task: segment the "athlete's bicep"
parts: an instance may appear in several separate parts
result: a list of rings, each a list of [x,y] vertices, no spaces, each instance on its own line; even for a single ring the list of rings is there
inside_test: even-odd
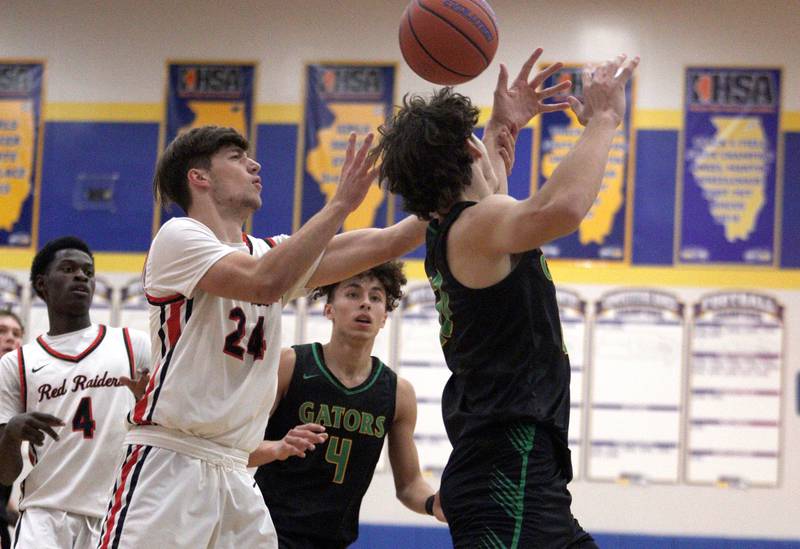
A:
[[[259,281],[256,275],[258,266],[257,260],[245,253],[235,251],[220,258],[208,268],[199,280],[196,287],[207,293],[220,297],[251,302],[259,302],[258,296]]]
[[[525,252],[539,247],[567,233],[572,227],[570,218],[565,217],[558,207],[534,196],[522,201],[503,195],[491,195],[469,210],[469,220],[459,231],[461,238],[469,239],[476,249],[488,256],[499,256]]]

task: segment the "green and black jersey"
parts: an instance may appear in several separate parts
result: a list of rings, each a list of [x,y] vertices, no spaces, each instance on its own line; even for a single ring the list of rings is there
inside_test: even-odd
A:
[[[515,265],[511,273],[501,281],[487,288],[471,289],[459,283],[452,274],[447,263],[447,236],[452,225],[461,213],[475,202],[462,202],[455,205],[444,219],[431,221],[427,235],[426,273],[435,292],[440,324],[440,339],[447,365],[452,374],[444,390],[442,403],[444,420],[449,439],[454,446],[463,438],[482,435],[501,426],[520,421],[537,423],[552,431],[566,450],[569,415],[570,364],[563,342],[555,290],[544,255],[537,249],[514,256]]]
[[[255,477],[279,534],[316,538],[348,544],[357,539],[359,511],[362,499],[370,483],[383,446],[385,436],[391,427],[395,412],[397,375],[377,358],[372,357],[372,372],[363,384],[350,389],[341,384],[326,366],[321,344],[295,345],[296,359],[295,369],[286,394],[270,419],[266,434],[267,440],[280,440],[292,428],[300,424],[312,422],[324,425],[329,436],[328,441],[307,454],[305,458],[292,457],[259,467]]]

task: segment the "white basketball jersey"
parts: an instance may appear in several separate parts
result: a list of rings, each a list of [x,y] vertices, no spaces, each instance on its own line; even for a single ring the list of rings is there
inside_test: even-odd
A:
[[[255,257],[263,256],[287,236],[263,239],[242,234],[242,242],[222,243],[207,226],[191,218],[173,218],[163,225],[152,243],[145,266],[144,289],[151,307],[150,319],[153,365],[152,376],[144,397],[137,402],[128,420],[135,425],[157,425],[249,453],[254,450],[262,439],[276,392],[278,363],[281,343],[281,302],[264,305],[218,297],[196,288],[198,282],[213,264],[230,253],[247,253]],[[315,267],[287,294],[287,298],[303,287]]]
[[[136,377],[135,371],[148,367],[149,341],[143,332],[92,324],[86,329],[54,337],[40,337],[3,357],[0,367],[0,423],[7,423],[15,414],[36,411],[59,417],[66,425],[55,428],[59,441],[46,435],[42,446],[30,445],[29,455],[33,468],[21,485],[20,509],[31,507],[52,508],[97,518],[103,517],[116,470],[121,458],[126,427],[125,418],[135,400],[129,389],[119,383],[119,376]]]

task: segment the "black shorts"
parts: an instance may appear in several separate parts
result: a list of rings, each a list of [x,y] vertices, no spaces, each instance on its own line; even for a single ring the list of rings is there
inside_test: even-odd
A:
[[[565,462],[569,459],[568,450],[558,448],[555,438],[544,428],[531,424],[516,424],[498,428],[499,431],[457,443],[443,473],[440,492],[441,500],[455,548],[502,548],[510,549],[589,548],[597,547],[590,535],[584,532],[570,511],[571,497],[566,485],[572,474]]]
[[[293,532],[282,531],[281,529],[275,529],[278,535],[279,549],[344,549],[351,544],[340,541],[334,541],[322,538],[317,538],[304,534]]]

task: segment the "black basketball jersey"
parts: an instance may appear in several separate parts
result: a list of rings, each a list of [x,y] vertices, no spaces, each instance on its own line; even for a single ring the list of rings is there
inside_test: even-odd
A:
[[[255,476],[278,532],[292,532],[308,537],[339,541],[349,544],[357,538],[360,506],[381,453],[385,437],[391,427],[395,413],[397,375],[376,357],[372,357],[372,372],[363,384],[350,389],[341,384],[325,364],[322,345],[315,343],[295,346],[296,358],[295,369],[286,394],[270,419],[266,432],[266,440],[280,440],[292,427],[312,421],[326,427],[329,439],[304,458],[293,457],[261,466]]]
[[[452,225],[463,211],[476,202],[460,202],[455,205],[444,219],[431,221],[427,232],[425,270],[436,295],[436,308],[439,313],[440,339],[447,365],[452,374],[445,387],[442,400],[444,421],[450,442],[454,445],[462,438],[486,433],[495,426],[516,421],[532,421],[550,428],[566,449],[569,417],[570,365],[563,342],[554,286],[543,253],[538,249],[514,256],[516,263],[511,273],[499,282],[487,288],[471,289],[460,284],[451,273],[447,261],[447,236]]]

